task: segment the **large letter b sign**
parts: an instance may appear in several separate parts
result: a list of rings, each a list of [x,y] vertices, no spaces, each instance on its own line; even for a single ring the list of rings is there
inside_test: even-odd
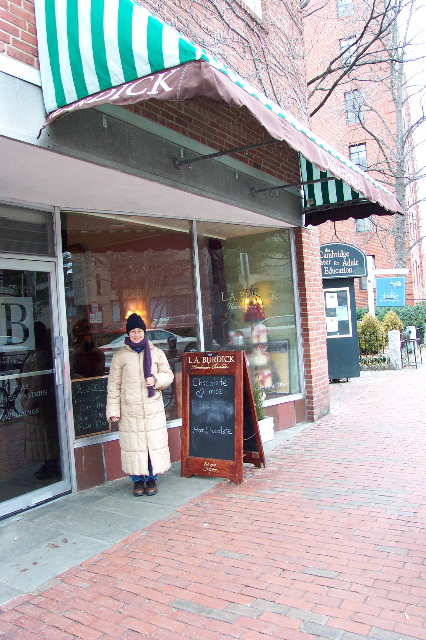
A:
[[[34,349],[33,299],[29,297],[0,296],[0,350],[4,352],[23,351]]]

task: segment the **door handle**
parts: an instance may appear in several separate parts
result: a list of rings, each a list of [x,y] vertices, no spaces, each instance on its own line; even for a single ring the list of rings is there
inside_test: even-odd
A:
[[[55,336],[54,341],[54,355],[55,377],[55,381],[57,386],[61,386],[63,383],[63,340],[62,336]]]

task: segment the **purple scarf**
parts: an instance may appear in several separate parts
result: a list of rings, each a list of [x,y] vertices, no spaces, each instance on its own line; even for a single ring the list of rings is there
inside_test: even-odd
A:
[[[131,348],[139,354],[143,349],[144,354],[143,357],[143,367],[144,375],[145,379],[152,376],[152,360],[148,340],[146,337],[139,343],[135,343],[127,336],[125,339],[125,344]],[[155,390],[153,386],[147,386],[148,397],[152,397],[155,396]]]

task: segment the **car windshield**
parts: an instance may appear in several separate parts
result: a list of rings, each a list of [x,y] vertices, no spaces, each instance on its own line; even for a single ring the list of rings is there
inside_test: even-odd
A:
[[[294,316],[286,315],[287,316],[278,316],[267,318],[256,323],[256,325],[264,325],[271,328],[280,327],[290,326],[294,324]]]
[[[110,342],[108,342],[100,347],[102,348],[100,349],[113,349],[116,347],[120,346],[120,343],[124,342],[125,334],[120,336],[119,336]]]

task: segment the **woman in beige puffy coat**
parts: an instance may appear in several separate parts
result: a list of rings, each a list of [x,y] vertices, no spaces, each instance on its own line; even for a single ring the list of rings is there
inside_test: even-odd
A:
[[[145,338],[146,325],[138,314],[131,314],[127,320],[126,329],[128,336],[125,340],[125,345],[114,354],[111,364],[108,382],[107,411],[107,418],[113,422],[119,422],[119,430],[122,470],[129,475],[134,484],[133,495],[138,496],[146,495],[151,496],[157,494],[157,475],[168,470],[171,466],[165,414],[161,391],[170,385],[173,379],[173,374],[164,353]]]

